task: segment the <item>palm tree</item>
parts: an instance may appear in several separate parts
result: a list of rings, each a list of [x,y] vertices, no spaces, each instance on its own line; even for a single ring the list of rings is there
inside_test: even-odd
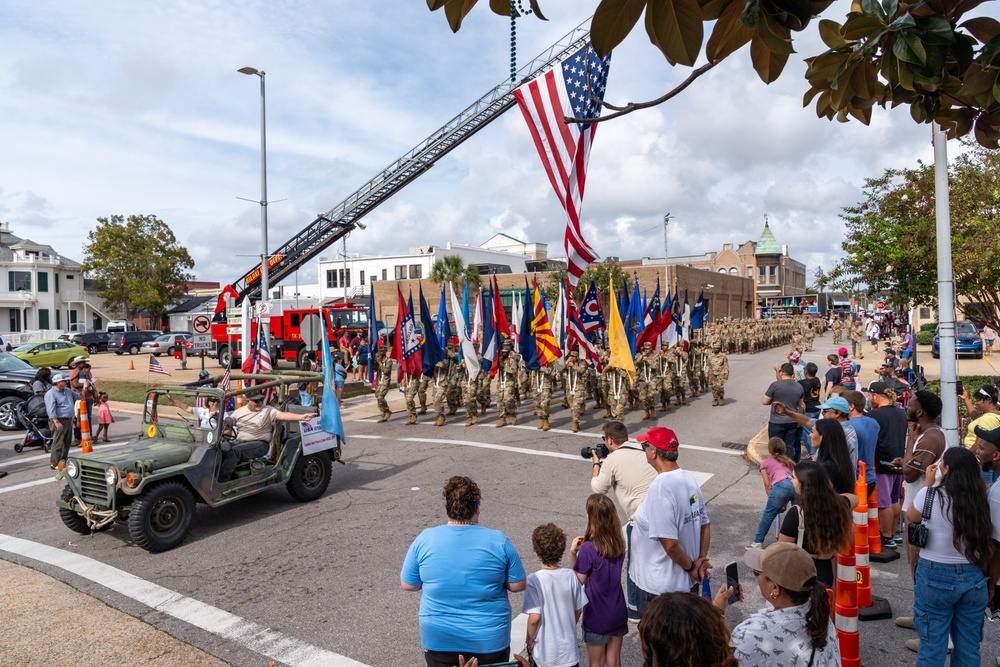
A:
[[[470,284],[478,287],[480,283],[480,275],[476,266],[471,264],[466,265],[460,256],[454,255],[446,255],[433,264],[429,276],[431,280],[437,283],[450,282],[457,292],[464,284]]]

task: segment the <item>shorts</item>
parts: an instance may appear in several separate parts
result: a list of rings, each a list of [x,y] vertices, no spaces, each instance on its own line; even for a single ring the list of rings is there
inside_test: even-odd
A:
[[[887,474],[877,473],[876,478],[877,503],[879,509],[885,509],[900,501],[901,496],[902,474],[898,473]]]
[[[611,637],[624,637],[628,632],[628,628],[626,627],[620,631],[614,632],[607,634],[599,634],[584,630],[583,635],[584,643],[590,645],[607,645],[609,642]]]
[[[877,345],[879,341],[879,337],[877,336],[872,336],[870,340],[873,345]]]
[[[911,351],[907,349],[906,349],[901,352],[901,359],[907,359],[911,357]]]
[[[995,339],[987,338],[989,339],[985,339],[986,346],[987,345],[992,346],[994,343]]]

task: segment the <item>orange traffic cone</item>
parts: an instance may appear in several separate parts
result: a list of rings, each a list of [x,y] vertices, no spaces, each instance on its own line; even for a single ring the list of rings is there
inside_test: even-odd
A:
[[[130,363],[129,370],[134,370],[134,361],[130,360]]]
[[[246,400],[244,394],[240,394],[236,396],[236,407],[239,408],[244,406]],[[242,389],[244,385],[243,381],[240,380],[236,381],[236,389],[238,390]]]
[[[90,427],[87,412],[86,399],[81,399],[79,403],[79,419],[81,435],[81,449],[82,453],[87,454],[93,451]]]
[[[844,553],[838,554],[837,559],[835,590],[834,621],[841,654],[842,666],[847,667],[861,667],[859,639],[856,569],[854,545],[852,543]]]
[[[870,575],[871,566],[869,562],[884,563],[899,558],[899,553],[892,549],[882,549],[878,518],[877,495],[875,491],[866,497],[867,487],[865,483],[866,471],[864,462],[859,462],[860,473],[856,485],[855,492],[859,499],[859,505],[855,508],[854,517],[856,532],[857,581],[858,617],[859,621],[885,620],[892,617],[892,609],[888,600],[873,594]],[[867,547],[862,550],[862,545],[867,541]],[[864,524],[867,512],[867,525]]]
[[[857,575],[857,592],[858,608],[872,607],[872,594],[870,581],[868,509],[867,500],[866,465],[863,461],[858,463],[859,474],[854,493],[859,497],[859,503],[853,512],[855,531],[855,551]]]

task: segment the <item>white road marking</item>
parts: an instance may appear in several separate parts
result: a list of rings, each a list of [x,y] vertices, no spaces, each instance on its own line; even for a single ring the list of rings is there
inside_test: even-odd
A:
[[[44,453],[39,455],[21,458],[21,457],[10,459],[4,463],[17,463],[30,462],[42,460],[50,460],[50,453]],[[128,441],[115,441],[110,443],[97,446],[94,446],[94,451],[99,450],[116,447],[119,447],[128,443]],[[81,453],[80,448],[73,448],[69,451],[71,455],[77,455]]]
[[[0,493],[6,493],[20,490],[26,488],[56,481],[54,477],[18,484],[7,487],[0,488]]]
[[[297,667],[369,667],[363,663],[315,646],[181,594],[90,558],[60,549],[10,536],[0,534],[0,550],[49,564],[96,583],[166,614],[230,641],[267,658]]]

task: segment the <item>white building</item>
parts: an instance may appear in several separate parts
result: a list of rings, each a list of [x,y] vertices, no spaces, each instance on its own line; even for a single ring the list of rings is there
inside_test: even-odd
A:
[[[319,291],[321,299],[346,297],[350,300],[358,300],[368,296],[371,284],[378,280],[427,279],[435,262],[451,254],[461,258],[466,265],[471,264],[478,268],[481,275],[514,273],[521,274],[527,272],[529,263],[545,260],[547,255],[546,244],[525,243],[503,234],[497,234],[480,247],[451,243],[444,247],[431,245],[410,247],[407,254],[370,256],[348,254],[346,258],[340,254],[335,257],[320,257],[318,261]]]
[[[80,264],[60,255],[50,246],[17,237],[10,231],[9,223],[0,223],[0,273],[6,273],[6,281],[0,284],[0,331],[14,334],[7,341],[30,340],[29,332],[41,332],[43,338],[47,332],[79,332],[104,330],[109,318],[102,300],[85,284]]]

